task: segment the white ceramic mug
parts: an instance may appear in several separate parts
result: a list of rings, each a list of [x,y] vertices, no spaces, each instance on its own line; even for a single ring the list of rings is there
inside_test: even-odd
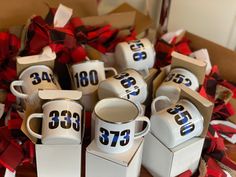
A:
[[[43,113],[36,113],[32,114],[28,117],[26,126],[28,131],[32,136],[42,140],[43,145],[44,144],[79,144],[82,142],[81,138],[82,140],[81,128],[82,130],[81,122],[83,122],[82,112],[83,108],[80,104],[72,100],[54,100],[46,103],[42,106],[43,110]],[[30,127],[30,121],[33,119],[42,119],[42,129],[41,134],[35,133]]]
[[[91,121],[91,140],[93,140],[95,136],[95,118],[94,114],[93,116],[94,112],[92,112]],[[136,104],[136,105],[139,110],[139,116],[144,116],[145,110],[145,105],[139,104],[141,103],[133,103],[135,104]],[[145,123],[141,121],[137,121],[135,124],[135,133],[138,132],[142,131],[143,129],[143,123]]]
[[[20,74],[19,79],[20,80],[13,81],[10,86],[10,89],[13,94],[17,97],[25,99],[34,94],[40,89],[51,90],[56,90],[60,89],[60,85],[59,87],[58,83],[54,77],[53,72],[50,68],[44,65],[34,65],[36,66],[32,66],[26,69]],[[21,87],[23,93],[22,93],[15,89],[15,87]]]
[[[194,104],[193,104],[189,101],[185,99],[183,99],[179,100],[176,104],[172,104],[172,105],[157,112],[155,112],[156,108],[156,102],[161,100],[159,99],[161,98],[156,98],[152,103],[152,111],[153,111],[152,115],[150,119],[151,123],[151,132],[165,145],[169,148],[172,148],[192,138],[193,137],[201,135],[201,134],[203,130],[203,118],[201,114]]]
[[[80,91],[82,91],[83,95],[86,95],[94,92],[97,90],[98,86],[101,81],[106,79],[105,72],[106,71],[112,71],[116,76],[117,72],[114,68],[110,67],[104,67],[104,63],[102,61],[96,60],[87,60],[87,61],[79,63],[72,65],[72,71],[75,88]]]
[[[183,84],[191,89],[196,91],[199,87],[199,83],[197,77],[191,72],[185,69],[181,68],[175,68],[171,70],[166,78],[159,88],[157,89],[156,93],[156,97],[162,96],[166,96],[170,98],[172,102],[173,103],[177,103],[175,102],[179,99],[180,89],[178,88],[178,84]]]
[[[128,100],[120,98],[107,98],[98,102],[95,107],[92,116],[96,117],[95,118],[95,141],[97,145],[103,152],[110,153],[121,153],[129,150],[133,146],[134,139],[141,138],[149,132],[150,128],[150,122],[148,118],[143,116],[139,116],[139,108],[132,102]],[[147,124],[146,128],[141,132],[135,133],[135,123],[138,121],[145,121]]]
[[[117,66],[122,70],[129,68],[132,68],[140,71],[144,70],[147,76],[148,72],[149,73],[148,69],[153,67],[155,60],[155,52],[154,48],[152,44],[147,38],[142,38],[144,39],[134,40],[135,41],[122,42],[117,45],[115,49],[115,57]]]
[[[147,85],[143,78],[136,70],[132,69],[128,69],[123,72],[118,74],[103,81],[99,84],[98,91],[98,96],[100,100],[105,98],[112,97],[117,97],[124,98],[136,103],[142,103],[146,100],[148,92]]]

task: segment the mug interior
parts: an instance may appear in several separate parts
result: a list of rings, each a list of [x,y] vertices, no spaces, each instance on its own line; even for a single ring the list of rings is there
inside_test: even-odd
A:
[[[120,124],[129,122],[133,120],[137,117],[139,113],[139,109],[138,108],[135,104],[128,100],[119,98],[107,98],[98,102],[95,107],[94,111],[97,117],[102,120],[107,122],[112,123]]]

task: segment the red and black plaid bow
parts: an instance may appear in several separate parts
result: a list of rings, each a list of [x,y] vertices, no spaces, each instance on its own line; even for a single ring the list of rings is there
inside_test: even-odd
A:
[[[185,55],[190,55],[192,52],[189,46],[190,41],[188,39],[184,38],[179,42],[176,44],[174,39],[171,44],[170,44],[165,41],[161,39],[157,41],[155,46],[156,54],[156,61],[155,66],[158,67],[163,67],[168,65],[171,64],[171,53],[174,51],[178,52]]]

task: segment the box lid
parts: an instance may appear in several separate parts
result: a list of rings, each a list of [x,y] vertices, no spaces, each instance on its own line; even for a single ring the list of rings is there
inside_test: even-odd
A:
[[[104,160],[108,160],[121,165],[124,166],[128,166],[131,161],[139,148],[143,142],[144,139],[142,138],[135,140],[133,145],[132,148],[128,151],[123,153],[111,154],[106,153],[100,150],[96,145],[96,143],[94,139],[87,148],[86,151],[88,153],[90,153],[94,155],[104,159]]]

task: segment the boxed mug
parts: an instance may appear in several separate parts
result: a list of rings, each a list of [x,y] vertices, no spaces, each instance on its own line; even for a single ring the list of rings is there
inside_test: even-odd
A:
[[[80,122],[76,122],[80,124],[80,126],[73,121],[71,126],[76,129],[80,128],[81,140],[72,141],[74,144],[64,144],[60,141],[57,140],[64,140],[59,138],[55,137],[58,133],[58,129],[55,136],[52,132],[43,136],[48,137],[52,140],[48,142],[43,142],[47,144],[38,144],[36,138],[30,134],[29,134],[27,129],[26,123],[28,119],[25,119],[23,121],[21,129],[35,144],[36,155],[37,173],[39,177],[49,177],[47,176],[56,177],[62,177],[66,176],[77,177],[81,176],[81,167],[82,161],[81,163],[82,153],[82,141],[84,129],[84,114],[82,111],[80,115],[81,117]],[[45,101],[48,100],[63,99],[76,100],[74,101],[81,99],[82,93],[78,91],[64,90],[40,90],[38,94],[39,94],[39,98]],[[40,123],[33,120],[30,123],[30,127],[33,132],[40,133],[39,129]],[[32,116],[32,109],[28,108],[26,111],[26,118],[31,114]],[[56,122],[52,122],[51,126],[57,126]],[[71,163],[65,163],[65,161],[69,162]],[[61,120],[61,125],[63,125],[62,122]],[[66,113],[68,116],[68,111]],[[66,125],[68,126],[68,121]],[[50,109],[49,107],[46,109]],[[73,134],[69,133],[73,136]],[[57,170],[62,169],[64,170]],[[74,118],[74,112],[73,114]]]
[[[205,76],[206,64],[205,62],[198,60],[196,60],[192,58],[176,52],[172,52],[171,57],[172,55],[172,60],[170,72],[169,72],[164,80],[164,82],[159,86],[155,92],[155,97],[162,96],[166,96],[170,98],[172,103],[175,103],[179,98],[180,93],[179,84],[183,84],[193,90],[198,91],[199,87],[203,84]]]
[[[181,85],[180,99],[185,99],[195,105],[198,110],[202,115],[203,119],[203,131],[199,137],[194,137],[187,141],[181,144],[176,146],[173,148],[169,148],[162,143],[151,131],[148,134],[145,138],[143,156],[142,163],[145,168],[155,177],[160,177],[158,176],[166,177],[168,176],[173,177],[178,175],[189,169],[193,172],[197,170],[204,142],[204,138],[207,132],[209,123],[213,109],[213,104],[209,101],[201,96],[196,92],[190,89],[183,85]]]
[[[87,147],[86,152],[86,177],[96,177],[100,176],[105,177],[138,177],[140,174],[142,157],[143,147],[143,138],[134,141],[134,143],[131,149],[130,150],[123,153],[117,154],[108,154],[101,151],[96,145],[95,141],[92,141],[90,145]]]

